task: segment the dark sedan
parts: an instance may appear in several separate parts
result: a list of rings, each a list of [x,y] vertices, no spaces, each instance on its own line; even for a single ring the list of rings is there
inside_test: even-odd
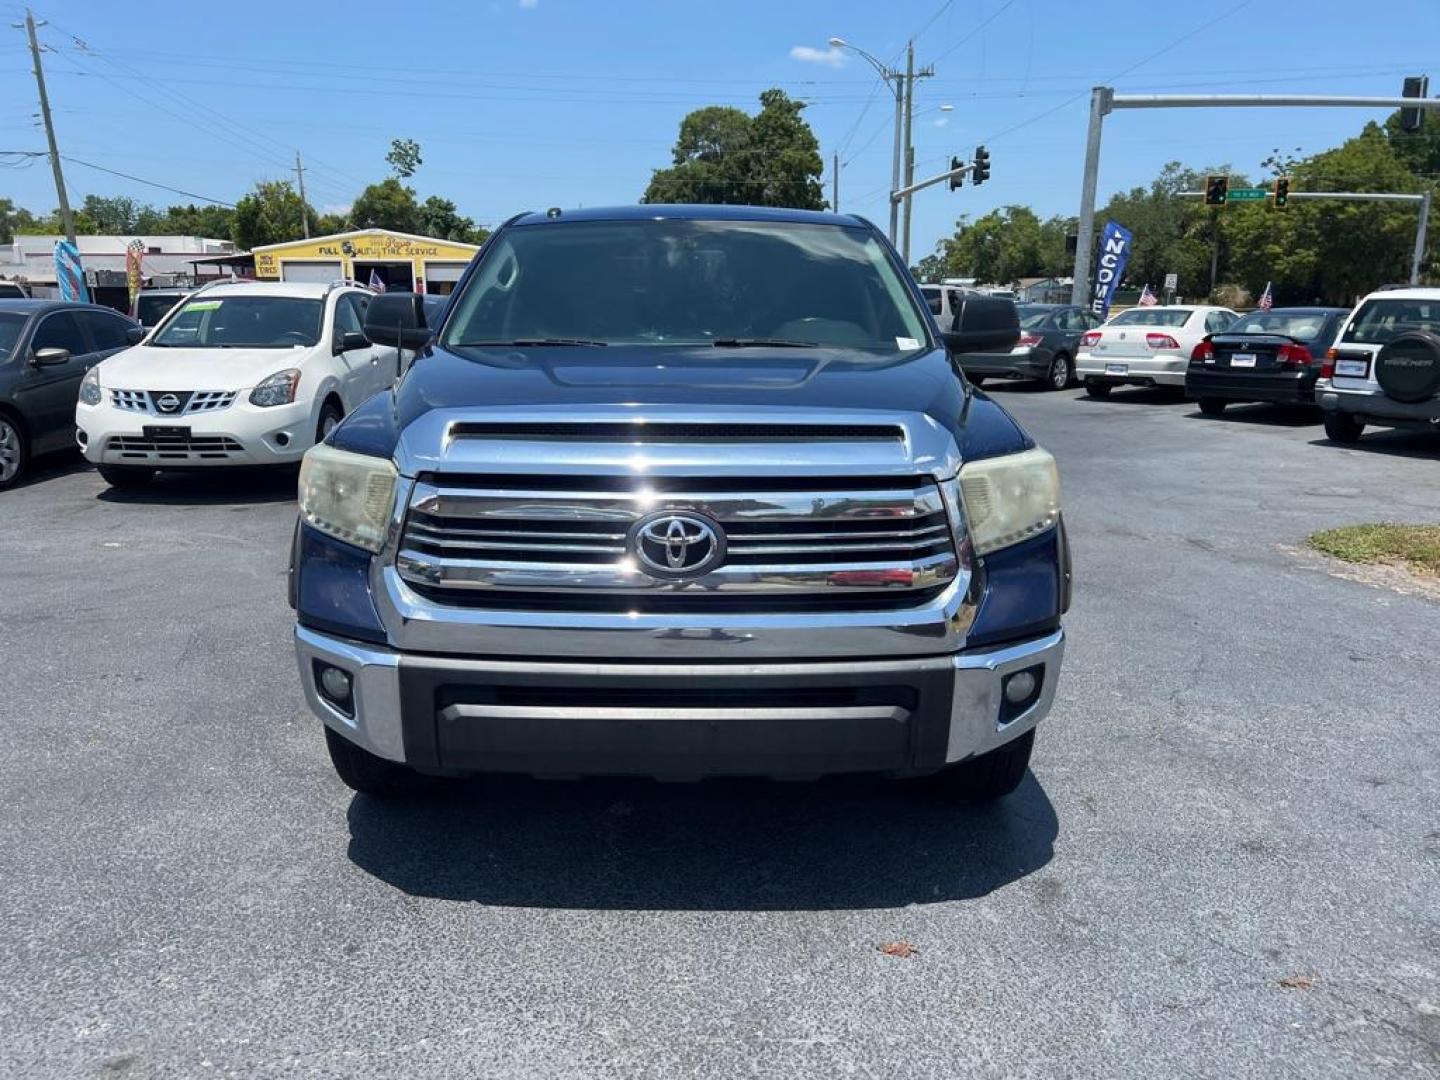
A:
[[[1033,379],[1045,383],[1049,389],[1063,390],[1074,381],[1074,358],[1080,338],[1087,331],[1099,325],[1099,321],[1078,306],[1030,303],[1018,305],[1020,337],[1002,364],[984,370],[983,374]]]
[[[1198,400],[1202,413],[1219,416],[1229,402],[1264,402],[1307,406],[1315,404],[1314,389],[1327,348],[1333,343],[1350,309],[1307,307],[1258,310],[1243,316],[1224,331],[1206,336],[1193,351],[1187,370],[1185,385],[1186,397]]]
[[[75,446],[74,416],[80,384],[88,368],[126,347],[144,334],[138,324],[108,307],[27,299],[0,299],[0,490],[18,483],[33,455]]]

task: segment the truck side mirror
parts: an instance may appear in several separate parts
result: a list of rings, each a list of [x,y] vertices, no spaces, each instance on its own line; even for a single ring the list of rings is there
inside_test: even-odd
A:
[[[367,307],[364,322],[364,335],[372,344],[415,350],[423,347],[431,337],[423,307],[423,297],[414,293],[387,293],[372,298]]]

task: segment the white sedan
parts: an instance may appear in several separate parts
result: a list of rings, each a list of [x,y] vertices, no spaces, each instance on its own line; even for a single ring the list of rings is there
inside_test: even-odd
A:
[[[1207,335],[1225,330],[1239,316],[1228,308],[1200,305],[1159,305],[1133,308],[1116,315],[1101,327],[1082,336],[1075,360],[1075,373],[1091,397],[1106,397],[1116,385],[1184,387],[1187,368],[1193,350]]]

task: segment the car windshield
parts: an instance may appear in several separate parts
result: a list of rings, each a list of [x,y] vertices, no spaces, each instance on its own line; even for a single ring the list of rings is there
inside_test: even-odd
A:
[[[892,353],[920,347],[929,337],[909,288],[886,256],[884,248],[867,229],[827,225],[753,221],[622,220],[520,226],[502,233],[452,305],[443,344],[453,348],[553,341],[612,345],[831,346]]]
[[[141,324],[147,328],[156,326],[175,304],[182,299],[184,294],[175,293],[163,294],[150,294],[140,293],[136,300],[136,317]]]
[[[1020,308],[1020,328],[1025,329],[1035,329],[1044,325],[1053,313],[1050,309],[1032,309]]]
[[[0,313],[0,360],[5,360],[12,354],[26,320],[26,316],[12,313]]]
[[[1418,330],[1440,334],[1440,299],[1379,298],[1366,301],[1346,327],[1340,341],[1368,344],[1385,344],[1401,333]]]
[[[943,301],[942,292],[939,287],[927,286],[922,286],[921,291],[931,312],[936,315],[940,315],[943,310]]]
[[[1111,319],[1109,325],[1116,326],[1135,326],[1180,327],[1184,325],[1192,313],[1192,309],[1160,309],[1148,307],[1136,307],[1123,312]]]
[[[165,324],[148,344],[160,347],[223,348],[281,348],[315,345],[320,339],[323,304],[321,300],[292,297],[250,296],[204,297],[188,301]]]
[[[1301,340],[1313,340],[1320,335],[1329,316],[1322,312],[1289,313],[1275,312],[1253,312],[1242,317],[1225,330],[1225,334],[1277,334]]]

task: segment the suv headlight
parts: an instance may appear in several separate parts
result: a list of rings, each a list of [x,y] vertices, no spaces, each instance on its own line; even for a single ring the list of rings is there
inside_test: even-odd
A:
[[[93,406],[101,403],[103,396],[99,379],[98,367],[91,367],[87,372],[82,381],[79,393],[79,400],[82,404]]]
[[[269,376],[255,387],[248,398],[252,404],[263,407],[275,406],[292,403],[295,399],[301,372],[297,369],[287,369]]]
[[[969,463],[960,468],[959,479],[973,548],[978,555],[991,552],[1025,540],[1057,525],[1060,513],[1059,478],[1053,455],[1037,447],[1027,451]]]
[[[384,544],[399,473],[390,460],[344,451],[319,443],[307,452],[302,461],[299,479],[299,503],[302,520],[320,531],[377,554]]]

